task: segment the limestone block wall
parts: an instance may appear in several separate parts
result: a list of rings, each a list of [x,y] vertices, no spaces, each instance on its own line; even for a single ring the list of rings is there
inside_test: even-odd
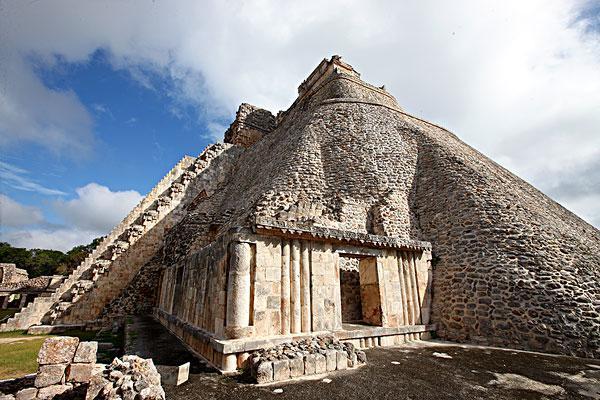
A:
[[[405,337],[412,338],[427,330],[424,326],[429,324],[431,272],[431,253],[427,250],[373,249],[299,237],[273,236],[245,232],[227,234],[181,262],[164,269],[162,274],[156,315],[162,323],[194,349],[216,365],[225,369],[235,368],[243,354],[252,349],[261,348],[274,337],[288,338],[327,332],[340,332],[345,339],[355,341],[357,346],[394,344]],[[354,335],[345,336],[342,321],[340,266],[343,253],[360,258],[359,267],[360,289],[357,294],[363,301],[362,317],[376,329],[355,330]],[[418,330],[404,329],[419,326]]]
[[[162,273],[158,309],[190,325],[221,338],[231,339],[342,330],[342,320],[340,269],[340,255],[348,251],[361,252],[323,241],[245,234],[238,236],[224,237],[178,264],[166,268]],[[367,315],[377,314],[373,325],[388,327],[428,324],[430,311],[431,259],[429,251],[404,251],[391,249],[387,250],[373,250],[360,261],[360,294],[364,309],[372,310]]]
[[[174,265],[164,269],[161,278],[160,289],[157,308],[165,313],[201,330],[217,336],[223,336],[226,307],[227,253],[227,242],[220,240],[196,254],[189,257],[180,264]]]

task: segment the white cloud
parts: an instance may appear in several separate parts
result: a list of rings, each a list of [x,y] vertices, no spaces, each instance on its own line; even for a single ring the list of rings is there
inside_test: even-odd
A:
[[[63,218],[63,225],[50,224],[46,221],[40,210],[34,207],[23,206],[4,195],[0,195],[0,214],[2,225],[0,233],[0,240],[8,242],[17,247],[36,248],[46,248],[66,251],[77,245],[89,243],[94,238],[105,235],[123,219],[129,212],[143,197],[137,192],[132,190],[128,191],[112,191],[107,187],[95,183],[91,183],[76,190],[77,198],[68,201],[58,200],[53,205],[54,211]]]
[[[4,194],[0,194],[0,226],[9,227],[19,227],[29,225],[42,223],[44,220],[41,210],[36,207],[22,205]]]
[[[421,2],[313,0],[292,3],[270,0],[251,2],[195,1],[141,2],[7,2],[2,15],[3,45],[20,57],[31,53],[51,63],[56,53],[69,62],[85,62],[98,47],[108,50],[114,67],[128,70],[137,81],[154,91],[153,73],[172,79],[171,96],[176,104],[193,105],[217,124],[224,115],[231,115],[242,100],[276,111],[287,107],[295,98],[295,88],[322,58],[338,52],[361,72],[366,81],[385,85],[406,110],[448,127],[468,142],[549,193],[553,186],[547,176],[559,176],[566,169],[575,174],[600,153],[600,41],[597,10],[590,1],[489,1]],[[89,142],[89,124],[75,94],[51,92],[36,82],[26,67],[14,72],[20,58],[12,56],[6,73],[15,74],[12,87],[30,90],[36,97],[11,89],[1,98],[0,109],[11,127],[25,126],[23,136],[59,148],[70,140],[81,145]],[[583,207],[582,215],[597,215],[598,206],[575,198],[560,197],[571,208]],[[57,101],[47,116],[40,111],[51,99]]]
[[[94,238],[99,237],[98,232],[88,231],[83,231],[75,229],[41,229],[20,230],[0,233],[0,240],[5,241],[16,247],[48,249],[53,249],[65,252],[78,245],[90,243]]]
[[[35,192],[46,195],[65,195],[66,193],[57,189],[48,188],[37,183],[31,178],[27,176],[29,173],[28,171],[19,167],[0,161],[0,179],[1,183],[9,186],[15,189],[32,192]]]
[[[76,189],[77,198],[66,201],[59,200],[54,205],[54,209],[64,220],[68,225],[80,230],[91,231],[105,234],[122,220],[127,214],[143,197],[136,191],[111,191],[108,187],[100,185],[96,183],[90,183],[83,187]]]

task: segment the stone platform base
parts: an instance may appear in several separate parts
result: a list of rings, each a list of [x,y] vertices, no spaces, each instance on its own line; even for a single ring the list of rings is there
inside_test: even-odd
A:
[[[36,325],[32,326],[27,330],[27,334],[31,335],[54,334],[63,333],[69,330],[75,330],[73,329],[81,330],[85,330],[88,326],[85,324],[77,324],[75,325]]]
[[[154,317],[170,331],[179,338],[195,353],[200,356],[221,372],[227,374],[236,373],[238,369],[244,368],[251,353],[256,350],[273,347],[277,345],[319,335],[332,335],[340,341],[352,343],[356,348],[361,349],[382,346],[394,346],[417,340],[423,340],[431,338],[431,332],[435,331],[435,325],[419,325],[405,326],[393,328],[351,324],[345,324],[343,330],[331,332],[313,332],[309,334],[296,334],[273,336],[261,338],[249,338],[228,340],[216,338],[211,334],[185,323],[176,317],[155,309]]]

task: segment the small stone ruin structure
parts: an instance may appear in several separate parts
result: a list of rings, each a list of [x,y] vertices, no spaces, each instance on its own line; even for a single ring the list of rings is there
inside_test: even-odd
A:
[[[3,309],[14,308],[19,310],[25,307],[37,297],[46,294],[52,294],[65,278],[59,275],[53,276],[42,276],[30,279],[26,270],[17,268],[15,264],[9,263],[0,263],[0,307]]]
[[[247,365],[250,355],[263,349],[326,335],[359,349],[397,344],[435,334],[449,340],[592,357],[600,357],[600,232],[444,129],[405,112],[389,92],[360,80],[360,74],[337,56],[322,61],[298,88],[298,97],[288,110],[275,114],[243,103],[223,142],[209,146],[197,157],[184,157],[54,292],[30,302],[18,315],[0,326],[0,330],[24,329],[34,325],[102,325],[129,314],[151,313],[192,349],[225,372]]]
[[[145,359],[132,355],[126,355],[121,358],[116,358],[108,365],[96,363],[98,342],[80,342],[77,337],[59,336],[46,339],[40,349],[37,360],[39,365],[33,385],[19,388],[14,394],[4,394],[0,392],[0,397],[4,400],[46,400],[55,398],[97,400],[119,399],[128,400],[165,400],[165,394],[161,384],[161,377],[151,359]]]

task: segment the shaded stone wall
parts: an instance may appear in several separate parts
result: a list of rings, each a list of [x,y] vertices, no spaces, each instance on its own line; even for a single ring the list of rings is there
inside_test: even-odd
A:
[[[342,318],[342,322],[354,322],[362,320],[362,310],[359,272],[356,270],[346,270],[340,269],[341,298]]]

